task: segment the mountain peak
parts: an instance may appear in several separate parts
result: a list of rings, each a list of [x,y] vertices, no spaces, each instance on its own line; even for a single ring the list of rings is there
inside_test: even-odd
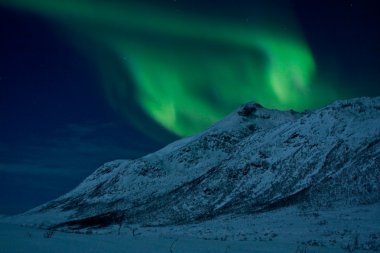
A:
[[[221,215],[232,214],[249,214],[292,205],[300,205],[309,207],[334,206],[343,203],[347,206],[376,203],[380,200],[380,175],[378,171],[380,160],[380,98],[360,98],[349,100],[339,101],[318,110],[302,113],[290,111],[269,110],[254,102],[243,105],[239,109],[205,131],[191,137],[175,142],[156,152],[135,160],[119,160],[104,164],[72,191],[57,199],[19,216],[21,220],[39,224],[43,223],[58,228],[74,229],[86,227],[102,227],[121,222],[155,225],[180,224],[208,220]]]

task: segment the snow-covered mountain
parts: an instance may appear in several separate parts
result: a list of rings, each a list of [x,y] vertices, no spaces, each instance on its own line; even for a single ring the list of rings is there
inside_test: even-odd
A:
[[[175,142],[156,152],[135,160],[117,160],[104,164],[73,190],[61,197],[17,217],[22,222],[61,229],[102,228],[115,224],[139,224],[148,226],[161,225],[175,225],[209,221],[225,215],[250,215],[291,206],[298,206],[304,209],[321,208],[329,209],[354,207],[378,203],[380,199],[380,97],[375,98],[361,98],[337,102],[318,110],[301,113],[266,109],[256,103],[248,103],[204,132]]]

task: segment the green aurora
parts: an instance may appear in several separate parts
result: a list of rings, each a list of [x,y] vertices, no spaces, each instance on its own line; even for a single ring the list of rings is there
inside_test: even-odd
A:
[[[291,16],[285,13],[288,30],[281,29],[275,21],[247,23],[215,18],[209,18],[193,14],[180,14],[154,6],[113,1],[68,0],[64,1],[38,0],[0,0],[1,4],[20,8],[43,15],[61,25],[75,42],[79,45],[100,68],[104,81],[104,89],[106,97],[113,107],[127,117],[140,130],[149,132],[146,119],[152,120],[173,134],[180,136],[187,136],[203,130],[222,118],[242,104],[249,101],[256,101],[269,108],[302,110],[318,107],[338,98],[336,94],[330,87],[319,82],[316,74],[317,68],[311,52]]]

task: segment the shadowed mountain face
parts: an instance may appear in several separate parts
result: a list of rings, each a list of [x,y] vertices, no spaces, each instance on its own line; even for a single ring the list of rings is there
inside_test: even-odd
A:
[[[57,199],[17,217],[25,223],[40,224],[55,228],[74,229],[86,227],[105,227],[113,224],[132,223],[151,225],[181,224],[208,220],[223,214],[245,214],[264,211],[291,205],[298,205],[306,208],[321,207],[328,208],[353,206],[374,203],[380,201],[380,98],[362,98],[336,102],[324,108],[315,111],[302,113],[264,109],[260,104],[250,103],[243,106],[223,120],[202,133],[173,143],[157,152],[135,160],[118,160],[104,164],[72,191]]]

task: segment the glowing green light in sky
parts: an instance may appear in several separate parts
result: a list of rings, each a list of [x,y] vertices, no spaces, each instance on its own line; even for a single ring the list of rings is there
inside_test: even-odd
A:
[[[318,106],[335,95],[320,87],[311,87],[316,67],[310,50],[293,25],[289,24],[293,29],[284,31],[268,23],[249,25],[192,16],[187,16],[161,10],[153,7],[109,1],[72,0],[62,1],[40,0],[13,0],[2,2],[36,11],[61,22],[67,27],[94,41],[111,53],[116,60],[110,62],[94,49],[93,53],[100,63],[106,77],[110,80],[105,87],[107,97],[117,110],[125,112],[141,128],[145,127],[134,110],[119,102],[133,98],[144,112],[168,130],[180,136],[188,135],[202,130],[219,120],[243,103],[254,100],[270,108],[301,110]],[[115,62],[121,64],[122,70],[133,78],[133,89],[128,88],[132,84],[120,77],[115,77],[115,71],[107,71],[115,66]],[[323,93],[324,99],[315,98]]]

